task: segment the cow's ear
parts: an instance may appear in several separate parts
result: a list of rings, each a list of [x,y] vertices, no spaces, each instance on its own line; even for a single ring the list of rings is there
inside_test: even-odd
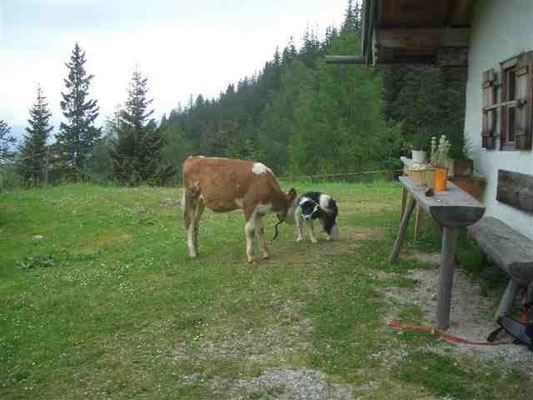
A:
[[[293,188],[292,188],[287,192],[287,196],[291,201],[295,199],[296,199],[297,195],[297,191]]]

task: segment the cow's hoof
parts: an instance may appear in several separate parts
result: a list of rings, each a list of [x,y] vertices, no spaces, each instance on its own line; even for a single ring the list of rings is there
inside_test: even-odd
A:
[[[269,259],[269,254],[268,253],[264,253],[262,256],[263,259]]]
[[[300,242],[304,239],[302,237],[297,237],[296,242]]]
[[[315,239],[311,239],[311,242],[315,244],[319,242]]]

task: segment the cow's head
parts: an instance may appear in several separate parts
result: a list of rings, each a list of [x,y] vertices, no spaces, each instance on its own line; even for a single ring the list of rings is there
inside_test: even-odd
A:
[[[292,225],[295,223],[295,214],[297,206],[297,194],[296,189],[292,188],[285,194],[287,207],[284,211],[278,213],[278,220],[286,222]]]

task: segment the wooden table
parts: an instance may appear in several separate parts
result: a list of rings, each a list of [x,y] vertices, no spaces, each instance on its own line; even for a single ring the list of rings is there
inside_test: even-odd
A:
[[[402,176],[399,180],[405,190],[409,193],[410,197],[406,210],[403,214],[397,236],[389,260],[393,261],[397,259],[404,239],[410,217],[417,203],[425,212],[432,216],[442,229],[441,253],[438,296],[437,300],[436,323],[438,329],[446,330],[449,326],[451,295],[455,262],[455,244],[459,228],[471,225],[478,221],[484,214],[485,208],[481,203],[455,185],[448,181],[448,190],[440,192],[435,191],[435,195],[429,197],[425,195],[426,187],[415,187],[410,178]]]

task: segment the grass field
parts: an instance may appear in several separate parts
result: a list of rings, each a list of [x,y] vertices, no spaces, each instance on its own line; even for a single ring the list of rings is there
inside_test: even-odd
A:
[[[398,224],[400,188],[394,183],[377,181],[364,183],[293,183],[299,191],[318,188],[332,194],[338,200],[342,240],[295,243],[295,228],[283,225],[278,240],[270,244],[271,258],[251,266],[246,263],[242,213],[215,214],[205,211],[200,230],[200,259],[192,261],[186,258],[186,238],[179,206],[178,188],[67,186],[0,193],[0,399],[323,399],[531,399],[531,377],[514,368],[454,352],[449,344],[429,334],[409,332],[401,334],[386,327],[387,316],[403,322],[425,323],[423,314],[417,307],[393,303],[379,293],[399,287],[414,287],[406,271],[424,266],[405,254],[392,265],[386,261]],[[408,251],[438,251],[438,239],[406,244]],[[266,236],[272,238],[275,216],[266,219]]]

